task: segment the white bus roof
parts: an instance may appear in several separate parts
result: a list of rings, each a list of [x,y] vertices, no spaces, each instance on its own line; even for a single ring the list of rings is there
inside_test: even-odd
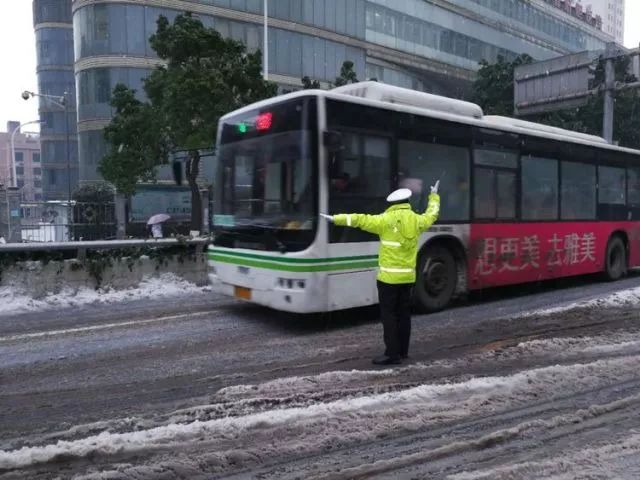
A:
[[[566,136],[596,143],[608,144],[604,138],[598,136],[587,134],[577,132],[560,128],[513,118],[501,116],[496,116],[490,115],[488,116],[484,116],[484,121],[494,124],[497,128],[508,127],[516,127],[528,129],[543,133],[547,133]]]
[[[483,118],[483,111],[478,105],[468,102],[389,85],[373,81],[367,81],[335,88],[331,91],[334,93],[354,96],[387,103],[409,106],[450,113],[456,115],[480,119]]]
[[[425,93],[372,81],[367,81],[327,90],[303,90],[261,101],[225,115],[221,120],[259,108],[302,96],[312,95],[344,100],[396,111],[405,112],[487,128],[491,128],[513,133],[530,135],[562,141],[566,141],[636,154],[640,154],[639,150],[632,149],[609,144],[601,137],[508,117],[485,115],[478,105],[460,100]]]

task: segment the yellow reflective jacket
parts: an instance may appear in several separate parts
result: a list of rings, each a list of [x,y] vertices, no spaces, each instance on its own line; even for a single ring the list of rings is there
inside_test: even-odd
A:
[[[429,203],[424,215],[413,212],[409,203],[404,203],[392,206],[383,213],[378,215],[354,214],[338,214],[333,217],[335,225],[358,228],[371,233],[379,235],[381,243],[379,255],[379,272],[377,277],[379,281],[389,284],[403,284],[414,283],[416,279],[416,266],[419,235],[428,230],[438,217],[440,206],[440,198],[438,194],[431,193],[429,197]]]

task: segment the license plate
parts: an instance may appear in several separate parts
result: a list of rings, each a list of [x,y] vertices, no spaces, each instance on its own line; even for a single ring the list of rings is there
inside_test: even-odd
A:
[[[243,287],[237,287],[237,285],[234,289],[234,293],[235,297],[240,299],[247,300],[251,300],[251,289]]]

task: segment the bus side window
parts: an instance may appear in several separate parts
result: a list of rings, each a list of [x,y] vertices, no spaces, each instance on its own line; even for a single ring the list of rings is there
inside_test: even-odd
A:
[[[598,166],[598,218],[602,220],[616,221],[627,220],[626,169],[618,167],[606,166]]]
[[[521,173],[522,191],[521,204],[523,220],[558,220],[558,186],[559,182],[558,173],[558,161],[554,159],[537,157],[529,155],[522,157],[522,168]]]
[[[516,206],[517,184],[516,173],[518,165],[518,153],[514,151],[497,148],[474,148],[474,218],[481,220],[511,220],[516,218]]]
[[[627,220],[636,220],[640,219],[640,168],[631,167],[627,169],[627,197],[628,213]]]
[[[411,201],[413,208],[421,212],[425,210],[431,185],[440,179],[441,205],[440,221],[463,221],[469,219],[469,149],[462,147],[406,140],[400,140],[398,146],[398,187],[411,189],[413,193]]]
[[[362,213],[377,214],[383,212],[387,206],[386,199],[391,187],[391,138],[375,135],[348,133],[342,133],[344,148],[340,153],[339,168],[331,168],[330,179],[329,214],[343,213]],[[330,226],[330,241],[335,242],[348,242],[375,241],[375,236],[359,230]]]
[[[588,164],[564,161],[561,164],[561,218],[564,220],[587,220],[596,218],[596,166]]]
[[[630,168],[627,170],[628,192],[628,196],[627,200],[630,207],[635,208],[640,208],[640,168]]]

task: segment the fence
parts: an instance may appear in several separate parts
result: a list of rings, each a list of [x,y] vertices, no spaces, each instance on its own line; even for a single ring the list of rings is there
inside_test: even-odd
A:
[[[167,213],[171,217],[162,227],[166,236],[188,236],[192,230],[197,230],[207,235],[210,230],[211,209],[209,191],[202,190],[203,216],[200,228],[192,228],[190,218],[184,211],[187,199],[190,203],[190,192],[186,195],[184,189],[167,189],[157,192],[155,197],[143,196],[143,205],[150,205],[147,212],[132,200],[129,204],[120,194],[103,202],[50,201],[42,202],[21,202],[20,189],[0,185],[0,237],[10,243],[40,243],[123,239],[127,237],[142,238],[149,238],[148,217],[158,213]],[[160,201],[166,197],[173,202]]]
[[[20,204],[20,217],[21,241],[26,242],[58,242],[100,240],[107,240],[116,238],[115,203],[45,202],[32,202]]]

